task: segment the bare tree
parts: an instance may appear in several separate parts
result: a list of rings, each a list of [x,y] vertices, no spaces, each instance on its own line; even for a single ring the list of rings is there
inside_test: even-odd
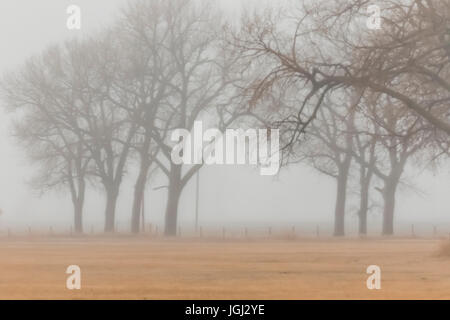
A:
[[[296,140],[297,135],[302,134],[312,119],[327,93],[346,87],[386,94],[428,121],[440,130],[450,134],[449,110],[448,106],[450,86],[446,80],[450,69],[449,58],[450,37],[448,23],[450,15],[449,3],[437,0],[391,1],[377,1],[382,10],[382,28],[378,30],[371,30],[365,26],[368,18],[367,8],[371,3],[365,0],[346,1],[336,0],[330,1],[304,2],[295,8],[290,8],[289,13],[276,16],[259,16],[245,23],[242,33],[238,38],[239,47],[255,58],[264,59],[271,68],[261,80],[255,84],[255,97],[261,96],[265,92],[281,81],[290,83],[294,82],[304,85],[304,102],[314,103],[315,107],[311,112],[305,114],[305,108],[299,108],[283,121],[297,123],[297,128],[292,134],[292,141]]]
[[[375,157],[363,157],[364,153],[354,154],[357,161],[368,170],[372,171],[383,183],[383,188],[376,188],[381,194],[384,200],[383,223],[383,235],[392,235],[394,232],[394,217],[396,193],[403,173],[408,160],[426,147],[430,142],[430,135],[433,131],[429,123],[425,122],[422,118],[416,115],[404,106],[393,105],[395,100],[385,95],[376,95],[375,99],[367,103],[366,109],[367,115],[374,123],[372,127],[373,131],[366,131],[376,139],[376,146],[371,145],[370,148],[375,148]]]
[[[29,60],[22,70],[6,77],[2,84],[2,91],[8,110],[21,117],[14,124],[14,135],[27,153],[32,162],[39,166],[39,173],[32,182],[34,187],[43,191],[64,186],[69,188],[74,209],[74,230],[78,233],[83,233],[83,224],[82,215],[85,197],[87,173],[91,158],[85,147],[81,141],[67,124],[72,121],[76,121],[73,111],[73,96],[61,87],[62,76],[57,63],[61,53],[59,48],[51,48],[41,56]]]
[[[127,93],[120,85],[126,64],[121,53],[121,44],[117,40],[114,33],[109,32],[103,37],[95,39],[95,43],[91,43],[91,47],[79,54],[84,56],[82,62],[87,61],[91,63],[78,66],[78,71],[88,75],[84,85],[85,92],[80,95],[80,110],[78,114],[79,120],[84,125],[76,130],[85,136],[84,141],[92,156],[95,166],[91,173],[98,177],[106,192],[105,225],[105,232],[113,232],[115,228],[115,213],[118,196],[132,148],[139,126],[138,120],[141,116],[141,109],[132,107],[136,97]]]
[[[170,97],[164,98],[154,115],[157,119],[145,124],[146,130],[150,129],[151,137],[161,151],[154,160],[168,179],[168,197],[165,218],[165,235],[176,235],[177,229],[178,205],[181,192],[193,175],[202,167],[201,163],[190,167],[173,163],[171,157],[171,150],[173,143],[170,139],[171,130],[178,129],[192,130],[195,120],[206,119],[218,128],[224,128],[234,120],[240,112],[239,108],[229,108],[235,105],[232,94],[235,90],[235,86],[242,76],[237,64],[239,56],[232,51],[222,50],[220,35],[221,17],[205,3],[198,5],[188,0],[177,0],[175,1],[157,1],[156,4],[160,19],[158,29],[152,26],[154,21],[143,19],[137,19],[138,30],[144,30],[156,33],[163,51],[158,51],[159,57],[164,57],[167,69],[175,71],[162,76],[158,81],[164,81],[164,86],[170,93]],[[152,15],[153,5],[143,1],[137,8],[136,14],[145,18]],[[216,115],[211,116],[212,111]]]
[[[89,39],[68,41],[64,46],[49,49],[50,54],[43,61],[48,65],[46,69],[33,68],[33,70],[48,78],[40,78],[36,80],[36,90],[45,96],[55,108],[57,112],[51,120],[63,124],[65,129],[75,136],[82,150],[88,153],[92,164],[85,168],[90,176],[95,177],[104,188],[106,195],[105,220],[105,232],[114,232],[115,222],[115,208],[131,147],[131,143],[135,136],[138,126],[136,121],[130,121],[135,115],[132,110],[126,110],[120,107],[128,104],[130,97],[115,87],[116,79],[122,75],[123,62],[118,45],[112,32],[108,31]],[[45,99],[42,103],[49,103]]]
[[[367,218],[369,210],[370,193],[370,189],[374,174],[374,169],[377,159],[376,152],[377,134],[371,134],[370,125],[370,121],[365,117],[357,117],[355,121],[353,136],[353,151],[357,158],[360,159],[359,170],[359,188],[360,192],[359,194],[360,200],[358,213],[359,223],[359,235],[367,235]]]
[[[347,188],[352,160],[354,113],[352,109],[343,101],[340,102],[328,100],[318,112],[317,119],[310,124],[306,132],[309,137],[304,143],[298,146],[300,154],[316,169],[320,172],[335,179],[336,185],[335,220],[334,233],[335,236],[345,236],[345,218],[346,208]]]
[[[168,5],[161,1],[136,1],[128,5],[122,12],[122,16],[115,29],[120,47],[120,55],[124,58],[120,76],[114,78],[114,89],[122,95],[128,97],[125,104],[118,102],[114,103],[132,116],[129,120],[138,127],[131,145],[138,158],[139,164],[139,170],[134,189],[134,198],[132,208],[131,231],[138,234],[140,228],[140,218],[145,189],[151,167],[155,165],[155,159],[160,151],[160,148],[153,138],[155,127],[162,120],[160,116],[167,112],[166,108],[171,108],[169,101],[175,93],[171,84],[177,72],[176,66],[172,57],[167,54],[167,47],[169,43],[170,30],[166,24],[171,17],[168,16],[167,7]]]

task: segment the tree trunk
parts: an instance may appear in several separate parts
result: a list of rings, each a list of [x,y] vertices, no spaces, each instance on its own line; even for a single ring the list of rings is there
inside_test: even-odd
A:
[[[173,164],[171,164],[171,168],[170,172],[169,181],[168,197],[167,202],[165,217],[165,236],[176,236],[177,232],[177,226],[178,206],[181,193],[182,189],[181,180],[181,166]]]
[[[135,182],[134,196],[132,212],[132,218],[131,231],[135,234],[139,233],[140,229],[140,220],[141,216],[142,204],[144,196],[149,166],[146,163],[141,165],[140,173],[139,174],[136,183]]]
[[[368,192],[366,193],[362,194],[361,194],[359,216],[359,235],[367,235],[367,223],[368,203]]]
[[[395,199],[395,195],[398,183],[398,179],[394,177],[390,177],[386,180],[383,192],[384,205],[383,220],[382,235],[394,235],[394,221]]]
[[[83,208],[83,201],[80,199],[78,199],[74,204],[74,231],[79,234],[83,233],[83,222],[82,218]]]
[[[359,234],[362,235],[366,235],[367,233],[367,218],[368,210],[369,198],[369,194],[370,182],[371,178],[370,176],[366,176],[361,183],[360,202],[360,207],[358,215],[359,217]]]
[[[83,177],[79,177],[77,181],[78,187],[79,188],[75,188],[74,181],[71,177],[70,180],[70,189],[72,198],[72,202],[74,210],[74,232],[79,234],[83,233],[83,213],[85,194],[85,182]]]
[[[337,194],[335,208],[335,217],[334,236],[345,236],[345,215],[346,193],[347,185],[349,169],[349,164],[340,165],[337,180]]]
[[[117,188],[113,186],[109,186],[106,190],[106,199],[105,218],[105,222],[104,231],[107,232],[114,232],[115,230],[115,213],[117,201],[118,193]]]

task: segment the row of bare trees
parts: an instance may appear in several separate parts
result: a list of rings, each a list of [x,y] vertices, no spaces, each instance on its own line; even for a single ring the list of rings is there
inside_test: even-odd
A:
[[[352,164],[359,169],[360,207],[358,213],[360,221],[359,232],[366,235],[370,193],[372,189],[379,191],[384,202],[382,232],[386,235],[394,234],[394,217],[396,193],[408,161],[419,159],[426,161],[447,157],[450,129],[450,5],[447,1],[429,0],[382,0],[375,3],[381,10],[381,28],[377,31],[366,27],[368,5],[375,4],[368,0],[300,1],[279,12],[271,11],[245,19],[242,29],[234,33],[232,42],[254,62],[271,67],[251,84],[252,101],[263,101],[271,97],[283,97],[276,120],[271,123],[283,130],[285,163],[305,161],[321,172],[336,179],[335,236],[342,236],[345,232],[346,201]],[[381,182],[381,187],[372,186],[374,177]]]
[[[75,231],[82,232],[82,215],[87,181],[103,187],[106,198],[104,231],[114,231],[116,205],[124,176],[131,163],[138,167],[132,210],[132,232],[139,232],[141,206],[149,174],[155,167],[168,177],[168,197],[166,215],[166,235],[176,235],[178,203],[182,190],[201,165],[185,168],[170,161],[171,146],[170,131],[176,128],[191,129],[195,120],[206,117],[218,127],[225,127],[245,112],[235,95],[245,76],[245,69],[240,66],[234,51],[222,49],[221,18],[208,4],[198,6],[188,0],[162,1],[135,1],[122,12],[121,19],[110,29],[85,40],[72,40],[63,45],[49,48],[40,56],[29,60],[21,70],[7,76],[3,82],[3,91],[7,107],[16,115],[15,135],[41,170],[36,183],[39,187],[49,188],[64,185],[70,188],[75,214]]]
[[[376,100],[376,103],[358,98],[357,104],[352,99],[331,103],[327,100],[318,112],[317,118],[310,126],[308,132],[311,138],[299,147],[299,156],[323,174],[330,176],[336,180],[335,235],[340,236],[344,235],[345,216],[348,211],[346,204],[349,180],[353,177],[359,190],[359,233],[363,235],[367,234],[367,216],[370,207],[371,191],[375,190],[379,192],[383,201],[383,219],[382,232],[386,235],[394,234],[394,215],[396,194],[408,161],[416,163],[421,154],[425,153],[433,142],[432,129],[423,119],[415,115],[403,106],[394,104],[387,96],[385,101]]]
[[[42,190],[63,186],[69,189],[73,203],[75,231],[82,232],[84,199],[88,185],[101,186],[105,195],[105,232],[114,232],[116,204],[124,177],[132,167],[138,169],[131,208],[131,231],[138,233],[144,192],[152,172],[157,170],[167,177],[167,202],[165,216],[165,235],[175,235],[177,230],[178,206],[182,190],[203,165],[177,165],[172,162],[170,134],[175,129],[192,130],[195,120],[203,120],[222,130],[232,125],[263,126],[281,129],[283,166],[302,161],[336,180],[335,236],[344,236],[348,185],[356,179],[359,190],[359,234],[367,234],[367,219],[373,190],[377,190],[383,198],[383,234],[393,234],[396,193],[407,163],[415,159],[437,160],[448,154],[450,69],[450,4],[435,0],[383,0],[376,3],[381,6],[382,24],[380,31],[365,28],[368,0],[303,1],[283,9],[245,15],[238,25],[230,26],[211,3],[188,0],[137,0],[129,4],[112,27],[87,39],[69,41],[62,45],[50,47],[41,55],[31,59],[19,70],[4,77],[1,85],[5,104],[15,119],[14,134],[40,170],[33,183]]]

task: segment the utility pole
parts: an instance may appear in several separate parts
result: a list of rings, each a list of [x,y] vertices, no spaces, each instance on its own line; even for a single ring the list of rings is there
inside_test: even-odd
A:
[[[145,232],[145,191],[142,198],[141,209],[141,228],[142,232]]]
[[[196,176],[196,200],[195,217],[195,232],[198,232],[199,208],[199,171],[197,171]]]

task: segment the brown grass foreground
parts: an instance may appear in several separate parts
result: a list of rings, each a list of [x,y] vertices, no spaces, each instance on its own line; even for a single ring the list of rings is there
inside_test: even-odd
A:
[[[440,251],[442,241],[419,239],[315,240],[301,239],[294,241],[269,240],[247,241],[167,240],[123,238],[119,239],[95,238],[90,239],[56,239],[12,240],[0,240],[0,299],[7,299],[397,299],[450,299],[450,258]],[[67,265],[78,264],[82,271],[82,290],[69,291],[65,287]],[[382,289],[370,291],[366,287],[366,267],[372,264],[380,265],[382,272]]]

